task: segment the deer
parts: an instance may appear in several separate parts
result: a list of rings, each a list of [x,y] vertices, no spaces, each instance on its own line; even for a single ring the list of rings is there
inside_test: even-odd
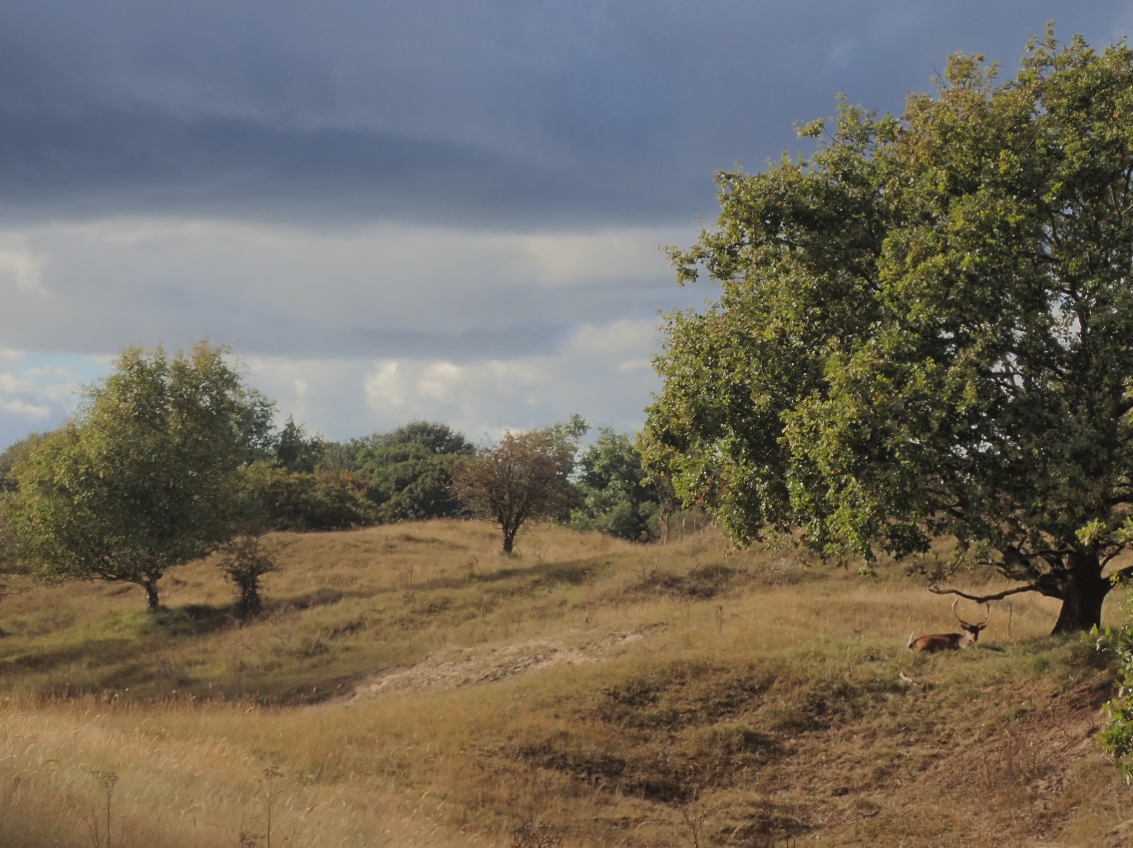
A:
[[[987,613],[984,620],[978,624],[970,624],[961,619],[956,610],[959,598],[953,602],[952,609],[954,614],[961,625],[962,633],[953,633],[925,635],[915,639],[911,635],[907,644],[907,648],[912,651],[930,653],[949,650],[957,650],[969,647],[977,642],[980,631],[986,628],[990,615],[990,605],[985,602]]]

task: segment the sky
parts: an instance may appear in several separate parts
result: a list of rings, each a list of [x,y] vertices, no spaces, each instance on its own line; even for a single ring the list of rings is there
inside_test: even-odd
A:
[[[712,174],[737,167],[755,173],[785,152],[804,150],[793,125],[834,113],[839,93],[867,108],[899,114],[909,93],[929,92],[952,52],[982,53],[1012,76],[1028,41],[1052,19],[1063,41],[1078,33],[1100,49],[1133,29],[1133,0],[792,0],[416,0],[200,0],[176,5],[140,0],[39,0],[0,5],[0,446],[58,425],[74,410],[79,390],[105,376],[126,346],[188,348],[201,339],[228,345],[248,380],[309,431],[339,441],[422,419],[446,422],[476,441],[565,419],[577,412],[594,425],[634,432],[660,383],[651,367],[664,311],[700,305],[714,293],[710,283],[678,288],[660,245],[689,246],[718,213]]]

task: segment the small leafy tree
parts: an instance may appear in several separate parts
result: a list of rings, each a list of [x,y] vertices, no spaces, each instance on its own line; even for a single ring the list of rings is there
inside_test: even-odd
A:
[[[263,576],[279,570],[278,558],[285,545],[277,539],[266,539],[262,531],[249,531],[235,537],[221,549],[218,566],[228,580],[233,583],[237,591],[235,610],[238,617],[243,620],[259,615],[262,609],[262,600],[260,596],[260,581]]]
[[[168,356],[161,347],[149,352],[133,347],[119,357],[113,375],[89,388],[75,417],[19,455],[11,473],[19,488],[4,500],[1,515],[12,556],[44,580],[97,579],[134,583],[144,588],[150,610],[159,605],[158,582],[167,569],[205,556],[230,539],[239,505],[239,471],[269,444],[270,403],[243,384],[239,373],[226,361],[227,349],[200,342],[190,353]]]
[[[569,479],[574,467],[575,444],[549,428],[521,434],[506,432],[498,443],[479,448],[475,457],[453,469],[452,488],[459,499],[473,515],[496,522],[503,533],[502,552],[511,555],[517,534],[527,521],[556,519],[564,513],[574,494]]]

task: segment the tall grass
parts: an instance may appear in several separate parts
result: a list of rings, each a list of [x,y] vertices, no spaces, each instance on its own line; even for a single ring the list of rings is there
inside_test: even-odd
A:
[[[112,844],[126,846],[267,845],[270,774],[271,843],[278,846],[629,846],[818,844],[1023,845],[1043,834],[1068,845],[1101,845],[1122,827],[1128,796],[1090,740],[1109,678],[1097,659],[1075,640],[1046,637],[1057,609],[1041,598],[997,605],[978,648],[930,658],[905,651],[908,634],[954,630],[949,602],[905,577],[903,567],[883,564],[872,576],[804,565],[792,552],[765,549],[731,554],[711,530],[669,546],[641,546],[559,528],[542,528],[520,539],[520,556],[501,558],[492,528],[474,523],[443,521],[291,538],[281,572],[264,579],[265,616],[243,626],[231,613],[231,590],[208,561],[173,571],[162,591],[168,608],[149,616],[139,591],[101,584],[53,588],[22,585],[0,612],[0,845],[87,846],[105,830],[107,793],[98,775],[117,774],[112,800]]]

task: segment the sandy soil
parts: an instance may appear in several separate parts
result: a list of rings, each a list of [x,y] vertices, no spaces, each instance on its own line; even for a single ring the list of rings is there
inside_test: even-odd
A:
[[[536,639],[499,646],[452,647],[433,652],[415,665],[386,669],[358,683],[353,694],[346,697],[346,701],[368,700],[387,696],[446,690],[501,681],[520,675],[560,665],[578,665],[603,661],[617,655],[629,644],[644,639],[644,630],[638,629],[608,632],[580,631],[553,639]]]

